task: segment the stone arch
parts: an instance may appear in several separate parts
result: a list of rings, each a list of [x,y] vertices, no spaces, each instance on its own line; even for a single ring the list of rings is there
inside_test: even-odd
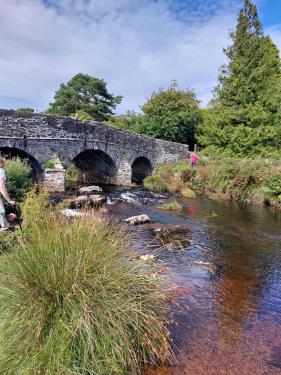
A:
[[[39,182],[43,177],[43,170],[39,162],[30,154],[25,151],[15,147],[0,147],[0,154],[7,159],[11,158],[18,157],[23,160],[26,160],[29,165],[30,165],[31,169],[31,175],[33,180],[37,182]]]
[[[136,158],[132,164],[132,183],[141,184],[142,184],[144,179],[148,176],[152,175],[153,169],[152,165],[149,159],[145,157],[141,156],[141,157]]]
[[[117,182],[117,175],[118,171],[115,163],[113,159],[105,152],[100,150],[90,149],[83,151],[74,157],[73,162],[78,171],[78,184],[87,184],[85,185],[94,184],[104,184],[115,185]]]

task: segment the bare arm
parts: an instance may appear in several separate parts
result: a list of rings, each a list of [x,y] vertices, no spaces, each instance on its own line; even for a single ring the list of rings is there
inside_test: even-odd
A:
[[[12,204],[15,202],[13,201],[12,201],[8,193],[6,186],[5,178],[4,177],[0,177],[0,192],[4,198],[5,198],[7,202]]]

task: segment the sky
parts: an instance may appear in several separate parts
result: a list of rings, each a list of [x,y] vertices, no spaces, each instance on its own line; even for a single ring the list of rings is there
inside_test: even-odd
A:
[[[105,80],[111,93],[123,96],[123,101],[117,108],[116,113],[121,114],[129,110],[139,111],[140,106],[149,98],[152,92],[169,86],[171,80],[176,80],[181,89],[194,89],[203,107],[212,99],[212,91],[217,83],[218,68],[226,61],[222,49],[230,43],[229,32],[235,27],[237,15],[243,0],[0,0],[0,108],[31,107],[41,111],[47,108],[60,84],[65,83],[78,73],[85,73]],[[270,35],[281,51],[281,0],[256,0],[265,33]]]

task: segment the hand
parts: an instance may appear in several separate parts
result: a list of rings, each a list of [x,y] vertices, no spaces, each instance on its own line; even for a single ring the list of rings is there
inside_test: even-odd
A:
[[[16,201],[12,200],[8,202],[11,206],[15,206],[16,205]]]

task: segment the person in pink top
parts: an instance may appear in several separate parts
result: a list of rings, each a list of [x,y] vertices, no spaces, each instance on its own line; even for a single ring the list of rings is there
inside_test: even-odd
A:
[[[191,155],[190,160],[192,169],[193,168],[195,168],[197,164],[198,159],[200,158],[198,156],[194,151]]]

